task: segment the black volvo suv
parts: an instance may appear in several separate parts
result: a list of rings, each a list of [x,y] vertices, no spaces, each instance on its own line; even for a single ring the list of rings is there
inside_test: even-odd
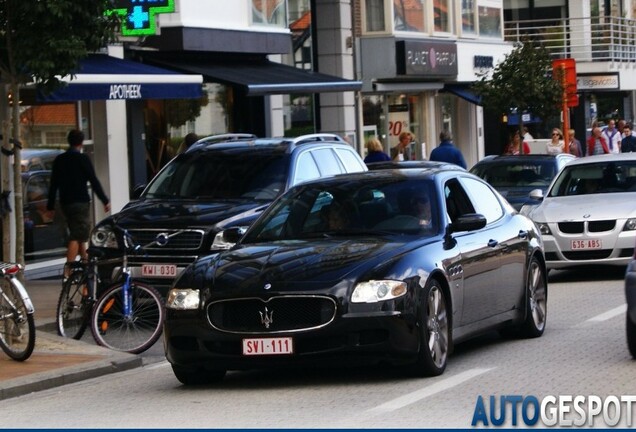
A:
[[[117,273],[120,265],[117,261],[123,250],[122,228],[127,230],[135,244],[146,246],[140,253],[129,257],[129,266],[133,277],[144,281],[160,290],[164,295],[176,276],[196,258],[231,246],[223,232],[231,228],[236,232],[250,225],[273,200],[292,186],[306,181],[342,173],[367,171],[365,164],[353,147],[335,134],[314,134],[291,138],[258,138],[242,133],[203,138],[167,164],[153,179],[138,197],[130,202],[118,213],[104,219],[94,229],[91,236],[91,246],[102,258],[102,262],[114,262],[99,267],[102,286],[110,283]]]

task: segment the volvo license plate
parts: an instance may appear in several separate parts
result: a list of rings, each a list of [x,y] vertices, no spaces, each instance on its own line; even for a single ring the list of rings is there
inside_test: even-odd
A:
[[[243,355],[270,355],[293,354],[293,341],[291,337],[281,337],[277,338],[249,338],[243,339]]]
[[[589,239],[585,240],[571,240],[571,250],[589,250],[602,249],[602,241],[599,239]]]
[[[177,266],[172,264],[142,264],[142,276],[147,277],[160,277],[173,278],[177,276]]]

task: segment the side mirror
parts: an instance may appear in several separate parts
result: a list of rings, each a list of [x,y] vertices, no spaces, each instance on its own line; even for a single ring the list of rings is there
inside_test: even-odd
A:
[[[486,226],[487,221],[485,217],[481,214],[473,213],[469,213],[471,214],[466,214],[459,217],[451,224],[451,232],[468,231],[472,231],[480,229]]]
[[[146,186],[145,184],[137,184],[133,189],[131,198],[134,199],[138,199],[141,195]]]
[[[246,229],[242,227],[232,227],[234,228],[229,228],[223,231],[223,239],[226,243],[231,244],[236,244],[240,239],[246,231]]]
[[[529,196],[530,198],[538,201],[542,201],[544,197],[543,190],[541,189],[535,189],[531,191],[530,190]]]

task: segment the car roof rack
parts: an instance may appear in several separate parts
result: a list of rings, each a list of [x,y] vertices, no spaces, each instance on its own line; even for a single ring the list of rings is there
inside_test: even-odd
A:
[[[246,139],[255,139],[258,137],[254,134],[242,133],[229,133],[225,134],[221,134],[208,136],[200,139],[193,144],[212,144],[220,142],[232,141]]]
[[[315,133],[313,134],[308,134],[299,136],[292,139],[291,142],[294,144],[300,144],[320,142],[327,141],[335,142],[344,143],[348,144],[342,137],[336,134],[330,133]]]

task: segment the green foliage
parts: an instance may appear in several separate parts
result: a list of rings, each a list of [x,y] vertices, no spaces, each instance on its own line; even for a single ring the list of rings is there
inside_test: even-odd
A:
[[[311,134],[315,133],[315,130],[313,125],[297,125],[285,130],[284,135],[286,137],[294,137],[307,134]]]
[[[79,60],[91,52],[97,51],[115,38],[115,33],[119,26],[117,16],[105,16],[105,11],[112,8],[111,0],[1,0],[0,6],[0,79],[4,82],[27,83],[32,78],[46,90],[52,90],[59,86],[57,77],[70,74],[77,68]]]
[[[205,91],[200,99],[169,99],[165,101],[165,113],[167,122],[173,127],[179,127],[185,125],[187,121],[194,121],[200,114],[201,108],[208,105],[209,101],[207,93]]]
[[[562,90],[561,83],[553,78],[552,71],[552,60],[546,48],[537,42],[527,40],[513,49],[504,61],[495,66],[491,79],[483,78],[472,86],[475,92],[480,95],[484,106],[503,114],[508,114],[510,110],[516,108],[519,113],[528,111],[544,119],[550,118],[558,114],[561,110]]]

